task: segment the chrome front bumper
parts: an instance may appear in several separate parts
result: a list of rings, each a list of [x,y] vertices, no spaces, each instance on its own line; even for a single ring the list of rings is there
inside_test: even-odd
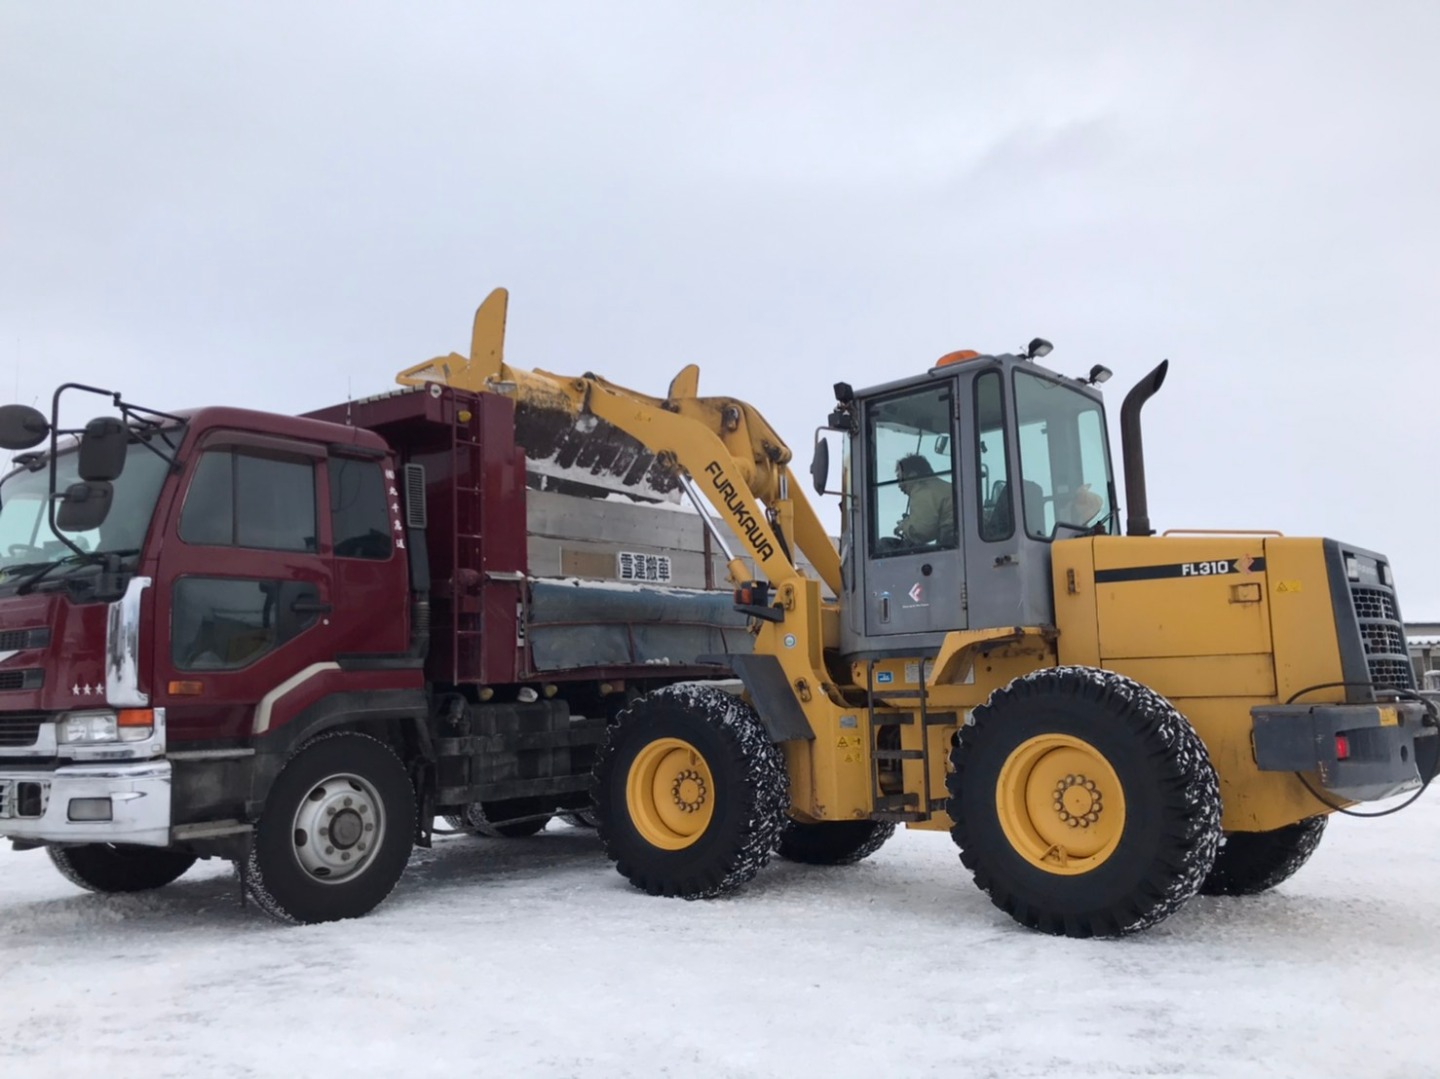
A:
[[[0,767],[0,837],[40,843],[121,843],[163,847],[170,843],[172,764],[163,760],[65,765],[47,769]],[[111,811],[110,820],[71,820],[71,805],[74,799],[109,799]]]

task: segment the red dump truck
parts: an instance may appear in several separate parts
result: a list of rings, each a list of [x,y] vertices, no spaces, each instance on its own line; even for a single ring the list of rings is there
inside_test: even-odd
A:
[[[437,815],[489,834],[526,834],[555,814],[587,811],[592,760],[606,723],[630,696],[665,684],[726,673],[714,658],[749,650],[750,638],[729,592],[707,591],[717,564],[697,514],[529,489],[509,399],[429,385],[296,417],[226,408],[164,414],[95,388],[68,384],[56,392],[50,417],[16,404],[0,408],[0,447],[25,451],[0,486],[0,833],[20,848],[43,848],[72,881],[101,893],[163,887],[203,856],[235,860],[247,895],[274,917],[308,923],[365,914],[386,898]],[[71,432],[60,428],[61,405],[94,392],[110,398],[110,412]],[[566,458],[557,473],[584,480],[588,462]],[[618,464],[634,478],[651,465],[643,454]]]

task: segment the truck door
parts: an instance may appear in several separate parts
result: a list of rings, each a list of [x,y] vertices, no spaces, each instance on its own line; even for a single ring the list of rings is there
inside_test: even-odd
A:
[[[238,432],[214,431],[187,462],[179,508],[170,514],[157,590],[155,703],[165,705],[172,738],[225,741],[250,735],[258,703],[275,688],[334,658],[331,606],[334,602],[332,560],[323,552],[321,526],[329,516],[317,513],[318,478],[325,461],[325,448],[300,441]]]
[[[966,627],[960,489],[957,480],[954,395],[954,381],[950,380],[868,401],[865,407],[864,431],[865,591],[865,634],[870,637],[942,632]]]

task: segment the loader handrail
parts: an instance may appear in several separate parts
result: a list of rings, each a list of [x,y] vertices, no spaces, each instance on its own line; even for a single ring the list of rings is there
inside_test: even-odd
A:
[[[583,427],[588,417],[605,421],[656,454],[661,467],[682,469],[736,536],[765,577],[778,586],[799,577],[794,551],[803,553],[824,583],[837,595],[840,590],[839,555],[800,485],[793,482],[789,466],[793,454],[756,408],[735,398],[697,396],[699,367],[689,364],[675,376],[664,399],[639,393],[588,372],[577,377],[515,368],[503,362],[503,348],[508,292],[496,288],[476,311],[469,358],[453,353],[401,371],[396,382],[412,386],[438,383],[474,392],[502,393],[515,399],[518,407],[562,414]],[[750,575],[738,557],[728,563],[731,577],[737,584]]]

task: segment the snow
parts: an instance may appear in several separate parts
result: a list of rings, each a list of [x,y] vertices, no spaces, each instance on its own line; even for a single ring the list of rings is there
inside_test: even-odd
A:
[[[1245,900],[1198,898],[1161,926],[1118,942],[1051,939],[1018,928],[972,886],[945,834],[902,832],[866,863],[831,870],[774,862],[730,899],[696,902],[650,898],[627,885],[609,866],[593,833],[558,824],[528,840],[448,838],[417,854],[390,901],[365,920],[291,929],[240,909],[229,866],[205,862],[168,889],[142,896],[101,898],[76,891],[39,852],[0,851],[0,1075],[44,1077],[355,1076],[776,1076],[1135,1077],[1282,1077],[1383,1079],[1437,1074],[1429,993],[1440,956],[1440,799],[1430,795],[1405,812],[1375,821],[1335,820],[1310,865],[1270,895]]]

